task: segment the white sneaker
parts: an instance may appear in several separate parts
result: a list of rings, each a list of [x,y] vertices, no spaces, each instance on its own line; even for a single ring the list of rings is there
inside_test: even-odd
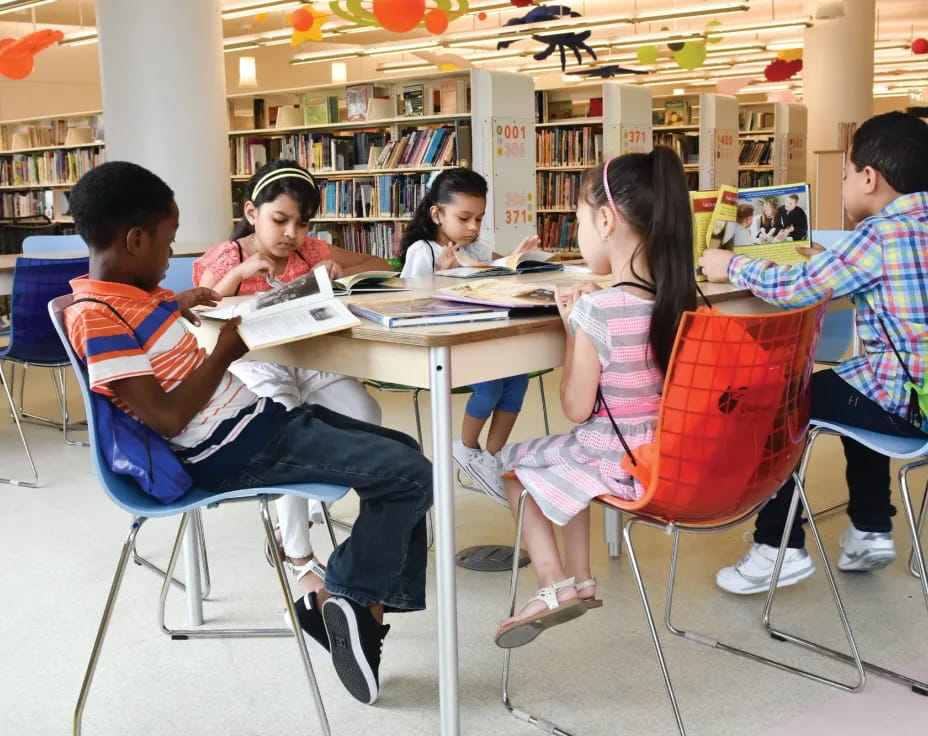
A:
[[[497,503],[508,508],[509,504],[502,480],[502,474],[500,461],[497,455],[492,454],[485,450],[481,450],[476,458],[471,461],[466,471],[488,496]]]
[[[452,451],[453,459],[460,469],[466,473],[469,472],[470,463],[477,458],[481,454],[482,450],[464,445],[461,439],[454,439],[452,445]]]
[[[891,533],[866,532],[858,530],[852,523],[843,533],[839,541],[842,551],[837,564],[839,569],[845,571],[866,571],[880,569],[890,565],[897,558]]]
[[[727,592],[744,595],[764,592],[769,589],[774,566],[779,548],[768,545],[754,543],[749,550],[735,566],[722,568],[717,572],[716,581],[717,585]],[[788,548],[785,554],[777,587],[783,587],[794,584],[811,576],[815,570],[815,566],[805,549]]]

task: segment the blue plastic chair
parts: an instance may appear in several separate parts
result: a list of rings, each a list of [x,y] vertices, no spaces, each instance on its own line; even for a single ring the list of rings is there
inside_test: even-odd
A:
[[[160,622],[163,631],[177,639],[194,638],[292,636],[294,631],[300,631],[286,577],[278,551],[268,507],[268,499],[284,493],[329,503],[342,498],[348,491],[347,487],[316,483],[296,484],[277,487],[246,488],[220,493],[194,487],[173,504],[163,504],[146,494],[129,477],[113,473],[105,462],[96,443],[95,420],[86,370],[75,354],[67,338],[63,322],[63,312],[73,301],[73,295],[67,294],[49,302],[47,308],[58,337],[77,375],[89,423],[91,455],[94,469],[100,483],[110,500],[133,516],[111,585],[74,713],[73,734],[79,736],[83,711],[124,573],[139,530],[146,519],[181,515],[181,520],[160,596],[161,608]],[[253,499],[257,501],[267,540],[272,551],[273,563],[293,628],[265,629],[215,629],[169,630],[164,624],[164,605],[190,514],[206,507],[215,507],[223,503]],[[330,731],[324,707],[303,636],[294,636],[296,641],[313,696],[323,733],[329,735]]]
[[[196,257],[190,257],[178,256],[169,259],[169,268],[160,284],[162,288],[170,289],[175,293],[193,288],[193,267]]]
[[[22,252],[27,255],[46,255],[54,253],[79,253],[88,249],[80,235],[73,234],[71,235],[35,235],[26,237],[22,243]]]
[[[899,482],[900,492],[912,540],[912,549],[909,561],[910,572],[920,580],[925,602],[928,608],[928,578],[926,574],[925,560],[920,538],[924,526],[928,493],[923,499],[917,520],[914,514],[907,478],[909,471],[928,464],[928,438],[907,438],[865,430],[840,423],[811,419],[809,437],[799,466],[799,477],[804,480],[812,449],[817,438],[823,434],[850,438],[871,449],[892,459],[909,461],[899,469]],[[862,661],[864,668],[878,675],[900,682],[919,694],[928,695],[928,683],[918,681],[899,673]],[[819,644],[803,640],[803,645],[843,662],[849,661],[846,655]]]
[[[69,441],[67,433],[69,422],[67,404],[67,387],[64,370],[69,364],[69,360],[48,317],[47,306],[49,300],[70,292],[69,280],[88,273],[88,258],[62,259],[43,259],[20,257],[16,262],[12,286],[10,337],[8,345],[0,351],[0,376],[13,418],[32,471],[32,481],[21,481],[0,477],[0,482],[34,488],[39,483],[36,468],[22,428],[22,420],[32,420],[46,425],[63,427],[66,441],[70,444],[79,444]],[[47,368],[51,371],[52,382],[61,414],[61,422],[25,412],[23,408],[23,388],[25,381],[25,368],[31,365]],[[18,407],[13,398],[16,377],[14,368],[17,364],[23,366]],[[7,363],[11,366],[9,378],[2,369]]]

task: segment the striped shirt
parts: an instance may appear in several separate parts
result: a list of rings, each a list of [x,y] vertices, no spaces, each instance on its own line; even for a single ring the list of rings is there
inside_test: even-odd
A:
[[[862,348],[862,353],[841,363],[834,371],[855,389],[891,413],[905,418],[908,405],[908,393],[903,386],[907,379],[879,320],[879,314],[892,341],[917,384],[921,385],[928,367],[928,191],[899,196],[875,215],[864,219],[857,228],[830,249],[814,256],[804,263],[778,265],[766,260],[737,255],[729,262],[728,277],[733,284],[746,288],[762,299],[783,306],[803,306],[813,303],[831,289],[834,298],[846,297],[855,305],[857,330]],[[921,429],[928,432],[928,418],[924,418]]]
[[[115,396],[110,383],[136,376],[153,375],[167,393],[184,382],[205,361],[206,353],[183,323],[173,292],[160,288],[147,292],[132,286],[81,277],[70,282],[75,299],[90,298],[101,300],[112,306],[125,321],[120,320],[106,305],[94,302],[79,302],[65,311],[65,324],[69,339],[79,357],[87,363],[91,389],[112,398],[118,407],[132,415],[128,407]],[[262,413],[266,399],[260,399],[230,372],[226,372],[211,398],[182,431],[168,440],[175,449],[202,448],[196,456],[184,458],[193,463],[200,462],[238,438],[251,421]]]

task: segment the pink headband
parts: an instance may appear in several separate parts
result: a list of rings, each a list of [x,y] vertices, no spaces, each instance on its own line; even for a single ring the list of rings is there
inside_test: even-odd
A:
[[[624,222],[624,219],[617,208],[614,202],[610,189],[608,181],[608,167],[615,158],[614,156],[606,161],[603,167],[603,184],[608,203],[616,218],[618,223]]]

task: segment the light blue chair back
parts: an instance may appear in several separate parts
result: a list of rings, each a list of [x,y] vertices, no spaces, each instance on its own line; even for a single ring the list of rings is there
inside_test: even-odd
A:
[[[71,235],[35,235],[26,237],[22,244],[22,253],[29,255],[45,255],[55,253],[80,253],[87,250],[87,246],[79,234]]]
[[[176,293],[193,288],[193,264],[197,257],[178,256],[169,259],[169,268],[160,284],[162,288],[169,289]]]
[[[851,307],[847,309],[826,312],[823,322],[821,335],[815,356],[815,362],[834,365],[840,362],[852,347],[855,337],[855,310]],[[813,230],[812,235],[812,241],[821,245],[827,249],[832,247],[844,237],[848,235],[848,231],[834,230]]]

